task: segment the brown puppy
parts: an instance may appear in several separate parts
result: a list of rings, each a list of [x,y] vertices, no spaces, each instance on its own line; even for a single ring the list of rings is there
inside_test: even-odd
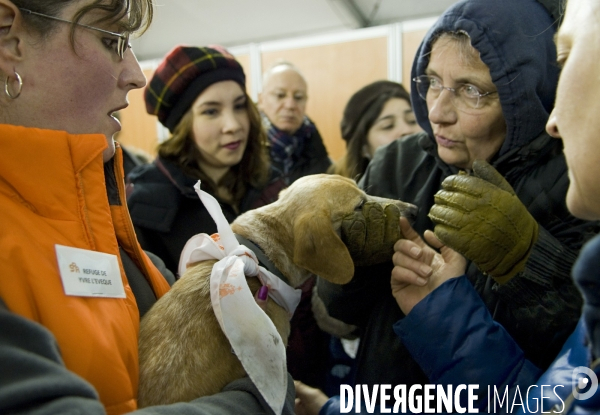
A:
[[[231,347],[214,314],[210,298],[210,274],[216,260],[199,262],[189,267],[180,280],[152,308],[142,319],[139,338],[140,379],[138,401],[140,407],[184,401],[217,393],[230,382],[246,375],[241,363],[231,351]],[[335,175],[322,175],[305,176],[280,193],[278,201],[261,208],[244,213],[231,224],[232,230],[260,247],[269,259],[294,287],[300,286],[313,273],[332,282],[342,284],[349,282],[354,274],[354,264],[350,253],[340,237],[340,228],[344,219],[360,210],[365,202],[376,202],[383,206],[392,204],[397,206],[401,215],[410,216],[417,210],[413,205],[393,200],[371,197],[357,187],[354,181]],[[286,344],[290,329],[288,313],[273,301],[269,301],[266,311]],[[253,294],[260,288],[258,278],[248,278],[248,283]]]

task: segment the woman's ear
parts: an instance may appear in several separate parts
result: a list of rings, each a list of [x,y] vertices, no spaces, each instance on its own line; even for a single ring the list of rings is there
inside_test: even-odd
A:
[[[20,10],[9,0],[0,0],[0,70],[6,74],[12,75],[14,72],[14,65],[22,60],[22,37],[24,33],[22,17]]]

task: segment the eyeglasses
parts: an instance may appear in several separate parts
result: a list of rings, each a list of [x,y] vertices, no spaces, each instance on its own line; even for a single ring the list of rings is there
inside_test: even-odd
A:
[[[452,88],[443,86],[441,79],[435,76],[427,75],[422,75],[412,79],[416,85],[417,91],[420,97],[425,100],[429,99],[437,99],[441,94],[443,90],[447,90],[452,93],[451,101],[455,107],[459,110],[468,112],[472,110],[480,109],[484,102],[483,98],[492,94],[497,93],[497,91],[487,92],[482,92],[474,85],[466,83],[461,85],[456,88]]]
[[[73,24],[83,27],[87,29],[96,31],[110,35],[116,37],[117,42],[115,52],[121,60],[122,60],[127,49],[132,47],[129,42],[130,37],[130,33],[121,34],[102,29],[84,24],[75,22],[60,18],[36,12],[32,11],[28,9],[20,8],[21,11],[28,14],[43,17],[54,20],[66,23]]]

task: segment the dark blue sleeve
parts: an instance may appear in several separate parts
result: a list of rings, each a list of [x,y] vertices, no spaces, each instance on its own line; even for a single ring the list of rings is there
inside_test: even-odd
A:
[[[338,396],[334,396],[329,399],[321,409],[319,412],[319,415],[330,415],[339,414],[340,412],[340,397]]]
[[[451,385],[470,384],[479,385],[477,402],[480,410],[488,407],[488,385],[493,394],[494,387],[503,392],[508,386],[509,394],[518,387],[523,388],[536,383],[542,372],[524,357],[524,353],[501,325],[495,322],[485,305],[466,277],[462,276],[448,281],[443,284],[418,303],[408,315],[394,325],[394,330],[433,384]]]
[[[462,276],[448,281],[443,284],[418,303],[408,315],[394,325],[394,330],[417,362],[429,378],[431,384],[444,385],[478,385],[477,394],[477,408],[482,412],[488,413],[488,385],[491,391],[490,398],[494,398],[494,389],[501,395],[506,389],[509,396],[514,396],[516,389],[526,390],[530,385],[535,385],[542,372],[524,357],[524,353],[501,325],[495,322],[483,302],[466,277]],[[331,415],[340,413],[341,404],[339,395],[328,400],[318,415]],[[498,407],[494,412],[501,413],[509,408]],[[467,406],[466,394],[460,394],[466,399],[460,404]]]

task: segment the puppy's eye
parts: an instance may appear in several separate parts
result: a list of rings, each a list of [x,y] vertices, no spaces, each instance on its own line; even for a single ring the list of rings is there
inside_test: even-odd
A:
[[[365,200],[364,199],[362,200],[355,206],[355,210],[361,210],[364,204],[365,204]]]

